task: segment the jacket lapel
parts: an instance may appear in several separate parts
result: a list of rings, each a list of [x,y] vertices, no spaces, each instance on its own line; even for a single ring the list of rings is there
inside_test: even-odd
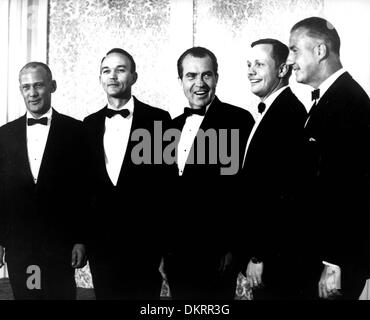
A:
[[[15,136],[16,138],[14,142],[13,148],[19,162],[19,167],[21,171],[21,175],[23,175],[30,183],[34,184],[30,165],[28,155],[27,138],[26,119],[26,115],[25,115],[15,121],[17,121],[16,131]]]
[[[310,139],[312,135],[315,135],[319,131],[324,130],[327,124],[326,123],[332,116],[336,111],[336,104],[331,101],[338,98],[336,93],[346,86],[346,84],[352,78],[348,72],[345,72],[337,78],[320,99],[315,109],[310,116],[307,122],[305,129],[306,134]]]
[[[106,168],[105,159],[104,141],[105,125],[105,117],[107,106],[107,104],[103,109],[99,111],[99,114],[95,124],[95,132],[94,130],[95,137],[93,137],[93,141],[95,141],[97,145],[94,149],[95,151],[96,149],[96,159],[98,159],[98,166],[101,170],[101,174],[103,175],[110,181]]]
[[[185,173],[185,169],[188,164],[187,162],[191,154],[194,158],[194,162],[197,158],[197,155],[195,151],[194,147],[197,143],[198,136],[199,134],[199,130],[206,131],[209,129],[213,129],[216,127],[215,124],[217,121],[218,116],[219,112],[218,106],[220,102],[216,95],[213,101],[209,107],[206,113],[200,126],[196,136],[193,142],[190,153],[189,152],[188,158],[185,164],[184,171]],[[186,119],[185,115],[184,118],[182,127],[184,126]]]
[[[132,163],[131,157],[131,153],[133,148],[138,142],[132,140],[132,135],[135,130],[142,128],[146,128],[147,126],[145,122],[145,112],[137,99],[133,96],[134,107],[133,111],[132,122],[129,136],[129,140],[127,141],[127,145],[125,154],[121,165],[120,172],[117,182],[117,186],[119,185],[123,175],[128,172],[131,172],[132,168],[129,168]]]
[[[41,162],[38,176],[37,183],[38,185],[45,179],[49,165],[51,156],[53,152],[53,149],[56,147],[55,142],[61,130],[60,127],[60,116],[58,112],[54,109],[53,108],[52,118],[51,120],[50,127]]]
[[[105,155],[104,143],[105,123],[107,105],[98,112],[98,116],[94,125],[93,137],[91,137],[92,141],[97,144],[91,148],[94,154],[94,158],[97,159],[97,170],[99,170],[101,178],[109,184],[113,185],[111,181],[106,168]]]

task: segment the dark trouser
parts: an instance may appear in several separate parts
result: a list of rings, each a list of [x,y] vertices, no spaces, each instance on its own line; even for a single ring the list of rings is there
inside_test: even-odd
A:
[[[160,296],[161,280],[161,275],[158,269],[160,262],[160,256],[150,258],[150,254],[143,254],[143,257],[136,254],[125,254],[124,257],[118,257],[114,259],[94,254],[91,254],[89,260],[90,268],[92,275],[95,294],[97,300],[159,300]]]
[[[9,273],[9,277],[15,300],[76,300],[76,286],[74,276],[75,271],[70,264],[70,257],[63,259],[54,259],[49,256],[48,258],[42,257],[29,256],[25,257],[7,254],[7,261]]]
[[[306,276],[302,272],[298,258],[295,258],[291,255],[285,255],[275,254],[264,260],[264,269],[262,277],[263,285],[262,287],[254,290],[253,293],[254,300],[297,300],[301,299],[301,294],[302,278]]]
[[[173,300],[184,300],[191,299],[200,300],[204,299],[219,300],[229,300],[233,299],[235,294],[237,273],[229,266],[223,273],[219,270],[222,254],[207,254],[203,255],[191,253],[178,252],[167,256],[165,260],[165,269],[167,273],[171,293]]]

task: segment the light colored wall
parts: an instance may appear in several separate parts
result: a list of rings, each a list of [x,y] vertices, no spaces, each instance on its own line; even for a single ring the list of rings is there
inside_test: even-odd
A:
[[[323,17],[329,20],[336,27],[341,39],[341,57],[343,65],[370,95],[370,0],[325,0],[324,11]]]
[[[273,37],[288,43],[290,29],[295,22],[309,16],[321,16],[330,20],[338,30],[342,40],[342,56],[344,65],[368,92],[370,87],[370,29],[368,17],[370,13],[370,1],[364,0],[243,0],[124,0],[120,1],[94,0],[50,0],[49,63],[60,86],[54,96],[54,103],[60,111],[81,119],[87,115],[100,109],[105,103],[105,97],[98,80],[99,72],[99,63],[104,53],[113,47],[122,47],[131,53],[136,59],[139,78],[132,92],[143,101],[170,111],[172,116],[178,115],[187,104],[177,78],[176,63],[178,56],[186,49],[194,45],[206,46],[218,56],[220,76],[217,93],[222,100],[247,109],[254,114],[257,98],[251,93],[247,77],[247,60],[250,43],[260,38]],[[311,88],[296,83],[292,75],[291,83],[293,90],[307,107],[311,106],[310,95]]]

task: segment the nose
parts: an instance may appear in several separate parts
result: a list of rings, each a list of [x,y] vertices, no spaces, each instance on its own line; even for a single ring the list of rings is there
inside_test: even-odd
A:
[[[256,72],[253,66],[251,65],[249,66],[248,67],[248,75],[255,75],[256,73]]]
[[[201,87],[204,85],[204,81],[202,77],[203,76],[197,76],[195,82],[196,86]]]
[[[38,96],[38,92],[32,85],[30,88],[30,95],[31,97],[35,97]]]
[[[110,78],[113,79],[117,79],[117,73],[114,69],[110,74]]]

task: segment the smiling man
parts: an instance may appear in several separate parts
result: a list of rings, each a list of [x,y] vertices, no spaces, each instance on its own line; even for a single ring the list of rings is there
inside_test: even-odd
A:
[[[90,219],[89,258],[96,298],[101,299],[159,299],[161,279],[158,269],[161,259],[161,245],[159,235],[162,217],[157,214],[163,211],[163,195],[168,167],[154,163],[154,153],[153,146],[155,121],[161,122],[164,129],[171,118],[166,111],[145,104],[132,95],[132,87],[137,81],[136,63],[130,53],[120,48],[113,48],[102,58],[99,78],[107,99],[107,106],[85,118],[84,125],[89,145],[90,159],[90,181],[93,206]],[[144,130],[150,133],[150,142],[145,147],[150,156],[149,163],[138,164],[133,157],[133,149],[138,142],[133,139],[134,132],[140,130]]]
[[[340,299],[358,299],[369,273],[369,217],[370,131],[370,101],[368,95],[343,67],[340,58],[340,38],[337,31],[329,21],[319,17],[310,17],[295,24],[291,29],[289,45],[290,51],[288,62],[293,68],[297,82],[309,85],[313,88],[312,97],[314,102],[305,125],[304,136],[307,165],[306,171],[308,174],[305,181],[307,199],[305,203],[306,215],[303,231],[304,246],[306,271],[303,277],[306,283],[305,294],[307,298]]]
[[[40,62],[30,62],[21,69],[19,76],[20,91],[23,97],[27,111],[24,116],[0,128],[0,182],[1,186],[0,239],[0,267],[2,262],[1,246],[5,247],[10,280],[15,299],[76,299],[74,275],[74,268],[82,267],[85,263],[85,248],[81,228],[81,218],[83,217],[85,201],[84,149],[82,123],[59,113],[51,107],[51,97],[58,87],[48,66]]]
[[[285,262],[290,259],[297,261],[294,232],[298,229],[294,215],[297,203],[297,196],[296,192],[299,188],[301,155],[303,135],[303,126],[307,114],[303,105],[292,92],[288,85],[291,69],[286,63],[289,51],[288,47],[277,39],[261,39],[252,43],[248,61],[248,76],[252,92],[261,99],[258,108],[258,115],[246,147],[242,172],[243,182],[247,208],[245,214],[240,218],[246,226],[252,226],[248,231],[248,243],[239,249],[244,261],[243,270],[247,264],[246,276],[251,286],[258,288],[263,283],[265,289],[255,291],[254,299],[298,299],[298,290],[296,281],[285,282],[285,278],[281,276],[285,270]],[[294,274],[295,270],[291,270],[290,275]]]
[[[181,131],[177,152],[178,179],[173,189],[184,198],[176,215],[172,215],[170,227],[172,251],[166,261],[171,291],[174,299],[206,299],[217,298],[232,299],[235,291],[236,277],[231,270],[229,249],[232,237],[231,214],[226,213],[233,204],[235,181],[244,148],[254,120],[248,111],[222,102],[215,96],[218,79],[218,66],[216,56],[209,50],[202,47],[194,47],[185,51],[180,57],[177,64],[179,81],[189,104],[183,114],[173,120],[172,126]],[[225,165],[218,157],[212,158],[214,154],[219,154],[220,150],[236,151],[232,159],[238,164],[234,175],[222,175],[221,168]],[[199,155],[204,155],[204,161],[198,163]],[[220,134],[222,130],[226,134],[224,140]],[[173,206],[180,206],[177,202]]]

